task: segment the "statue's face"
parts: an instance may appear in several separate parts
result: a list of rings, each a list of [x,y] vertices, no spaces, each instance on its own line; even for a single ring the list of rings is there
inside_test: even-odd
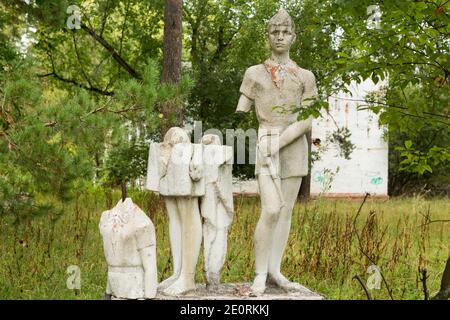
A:
[[[164,143],[167,143],[173,145],[180,143],[186,143],[190,142],[189,136],[188,135],[184,129],[177,127],[173,127],[169,129],[164,137]]]
[[[181,129],[173,133],[172,138],[171,136],[171,141],[173,145],[181,143],[187,143],[189,142],[189,138],[185,131]]]
[[[281,54],[289,51],[291,46],[295,42],[296,36],[293,31],[291,26],[281,25],[271,25],[269,31],[269,39],[270,45],[272,49],[275,53]]]
[[[206,135],[202,137],[201,142],[202,144],[207,145],[221,145],[220,137],[214,134],[206,134]]]

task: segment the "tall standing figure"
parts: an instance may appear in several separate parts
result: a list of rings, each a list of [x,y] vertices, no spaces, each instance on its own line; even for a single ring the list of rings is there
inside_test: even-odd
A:
[[[256,275],[251,290],[257,295],[264,293],[268,281],[286,290],[299,290],[303,288],[300,284],[289,281],[280,271],[281,262],[290,231],[292,211],[297,198],[303,176],[308,175],[308,147],[305,133],[311,130],[312,118],[297,122],[297,115],[293,107],[307,107],[313,97],[317,95],[315,78],[312,72],[301,68],[290,59],[289,51],[296,38],[294,21],[285,10],[281,9],[268,23],[268,36],[272,52],[271,57],[261,64],[250,67],[246,70],[240,90],[241,94],[236,112],[248,112],[254,104],[259,123],[256,166],[255,171],[258,180],[261,202],[261,214],[255,232],[255,267]]]
[[[169,231],[174,271],[172,276],[162,282],[159,287],[166,295],[179,295],[195,289],[195,272],[202,239],[202,229],[198,198],[204,195],[204,185],[202,177],[202,145],[191,144],[188,134],[181,128],[174,127],[169,129],[160,145],[158,159],[159,191],[164,197],[169,219]]]

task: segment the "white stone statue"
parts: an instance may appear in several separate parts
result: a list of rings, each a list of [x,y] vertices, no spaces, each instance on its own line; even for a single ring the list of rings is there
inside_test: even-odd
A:
[[[156,297],[157,287],[157,275],[155,231],[154,226],[151,220],[138,206],[134,204],[129,197],[123,202],[121,199],[113,209],[103,212],[100,220],[99,227],[103,240],[104,252],[108,266],[108,270],[106,294],[111,296],[116,299],[150,299]]]
[[[296,38],[294,22],[287,12],[282,9],[269,21],[268,30],[272,56],[262,64],[256,65],[247,69],[240,89],[241,95],[236,112],[248,112],[254,104],[259,124],[256,166],[255,171],[258,180],[261,202],[261,215],[255,231],[255,267],[256,275],[251,290],[257,295],[264,293],[267,280],[286,290],[300,290],[304,288],[300,284],[289,281],[280,271],[281,261],[289,235],[292,211],[299,191],[302,179],[308,172],[308,147],[305,133],[311,130],[312,118],[297,122],[297,115],[291,107],[306,107],[317,94],[315,78],[312,72],[301,68],[289,58],[289,50]]]
[[[203,220],[204,263],[207,281],[207,287],[213,289],[220,283],[220,273],[226,258],[227,248],[227,236],[229,227],[232,222],[234,213],[233,208],[232,173],[233,149],[229,146],[222,146],[220,139],[217,135],[207,134],[202,137],[201,142],[203,145],[203,169],[205,180],[205,194],[201,199],[201,205],[200,209]]]
[[[169,218],[169,233],[173,262],[173,275],[160,284],[159,289],[168,295],[179,295],[195,289],[195,271],[202,239],[202,229],[198,197],[203,196],[205,192],[205,188],[202,170],[202,146],[198,144],[192,144],[186,131],[178,127],[172,127],[165,135],[163,143],[159,144],[152,144],[150,148],[149,163],[147,179],[147,189],[161,193],[164,197]]]

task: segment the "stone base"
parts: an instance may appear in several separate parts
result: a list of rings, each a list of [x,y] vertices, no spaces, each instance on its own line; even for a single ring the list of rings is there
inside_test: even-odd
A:
[[[187,293],[179,296],[168,296],[158,292],[155,300],[324,300],[325,298],[317,293],[314,292],[305,287],[301,291],[291,292],[287,292],[279,288],[271,286],[268,286],[264,294],[260,296],[251,296],[250,283],[227,283],[225,284],[221,284],[213,288],[207,289],[205,284],[198,284],[196,290]]]

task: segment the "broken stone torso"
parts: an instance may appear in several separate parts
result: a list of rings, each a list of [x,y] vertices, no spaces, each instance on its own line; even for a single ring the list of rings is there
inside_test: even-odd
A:
[[[106,260],[108,265],[108,290],[115,298],[134,299],[144,299],[144,271],[143,264],[141,259],[140,250],[151,246],[156,246],[155,231],[153,224],[146,214],[128,198],[124,202],[120,201],[113,209],[103,212],[99,224],[100,232],[103,238],[104,251]]]

